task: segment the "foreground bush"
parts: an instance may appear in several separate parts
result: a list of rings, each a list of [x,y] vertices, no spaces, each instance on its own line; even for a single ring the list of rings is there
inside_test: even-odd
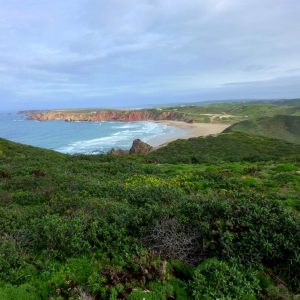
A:
[[[193,295],[196,300],[224,299],[255,299],[260,289],[258,280],[255,273],[247,270],[239,270],[237,266],[225,263],[216,259],[208,259],[198,266],[195,271],[192,284]]]

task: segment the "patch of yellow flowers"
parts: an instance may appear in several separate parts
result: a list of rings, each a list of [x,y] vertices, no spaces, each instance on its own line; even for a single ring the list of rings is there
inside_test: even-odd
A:
[[[165,186],[165,185],[172,186],[179,188],[187,192],[190,192],[200,187],[203,184],[200,182],[196,182],[192,180],[192,175],[177,175],[173,177],[166,179],[150,175],[134,175],[126,180],[125,183],[125,187],[130,189],[141,188],[141,187],[145,188]]]
[[[145,187],[158,187],[166,183],[166,182],[164,179],[153,176],[141,175],[135,175],[133,176],[132,176],[125,181],[125,187],[128,188],[132,188]]]

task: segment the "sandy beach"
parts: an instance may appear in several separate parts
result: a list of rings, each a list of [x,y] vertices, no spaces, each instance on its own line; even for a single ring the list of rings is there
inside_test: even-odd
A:
[[[178,139],[188,139],[194,137],[205,136],[215,134],[219,134],[224,130],[232,124],[223,124],[201,123],[189,123],[178,121],[157,121],[158,123],[162,123],[172,127],[176,127],[178,129],[174,135],[171,135],[155,138],[147,142],[153,147],[158,148],[165,146],[169,143]]]

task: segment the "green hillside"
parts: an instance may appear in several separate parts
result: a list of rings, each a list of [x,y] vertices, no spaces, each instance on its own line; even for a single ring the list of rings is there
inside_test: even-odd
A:
[[[299,255],[300,233],[300,173],[299,146],[276,140],[236,133],[229,133],[217,137],[201,138],[175,142],[164,148],[145,156],[80,155],[70,156],[18,144],[0,139],[0,300],[87,299],[289,299],[300,293]]]
[[[228,133],[225,133],[215,136],[202,137],[192,138],[188,140],[177,140],[158,150],[148,155],[149,160],[164,163],[216,163],[226,161],[250,161],[273,160],[285,160],[288,158],[296,157],[300,158],[300,146],[289,143],[284,141],[247,134],[239,132],[232,132]]]
[[[263,117],[266,116],[271,117],[277,115],[283,115],[300,116],[300,99],[292,99],[294,100],[272,101],[257,101],[235,102],[227,102],[203,104],[199,103],[194,104],[162,108],[163,110],[170,111],[175,111],[179,113],[183,113],[188,119],[192,119],[196,122],[227,123],[234,123],[239,121]]]
[[[285,140],[289,142],[300,144],[300,116],[289,116],[279,115],[272,117],[264,117],[256,119],[244,121],[233,125],[225,130],[225,132],[241,132],[251,134],[255,134],[267,137],[280,139]]]

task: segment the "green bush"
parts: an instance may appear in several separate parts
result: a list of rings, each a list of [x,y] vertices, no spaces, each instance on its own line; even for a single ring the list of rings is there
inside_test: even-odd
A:
[[[232,201],[220,199],[208,199],[197,197],[188,203],[181,204],[181,208],[177,209],[181,219],[184,220],[191,229],[197,228],[195,234],[199,236],[195,243],[194,248],[198,250],[203,257],[215,256],[228,261],[235,257],[243,264],[256,267],[262,264],[272,269],[282,276],[291,284],[288,285],[296,291],[300,282],[299,271],[299,257],[298,246],[300,243],[300,221],[297,215],[289,212],[282,208],[278,202],[270,201],[258,198],[250,199],[236,199]]]
[[[16,286],[5,284],[7,285],[1,286],[0,287],[0,300],[40,300],[40,298],[36,290],[31,286],[27,284],[25,284],[20,286]]]
[[[146,291],[140,290],[142,289],[137,289],[130,293],[129,297],[127,298],[130,300],[139,300],[143,299],[148,300],[165,300],[169,298],[174,295],[174,289],[172,285],[167,283],[155,282],[150,282],[148,289]]]
[[[77,288],[81,286],[85,286],[89,281],[92,275],[98,272],[99,268],[93,259],[86,257],[80,258],[74,258],[68,259],[66,263],[60,267],[60,269],[52,274],[47,278],[47,282],[50,284],[51,288],[53,294],[57,294],[58,290],[60,295],[68,295],[72,289]]]
[[[255,299],[259,291],[259,281],[255,276],[257,275],[251,271],[241,270],[236,266],[228,264],[213,258],[205,261],[198,266],[195,271],[192,283],[193,296],[196,300],[213,299]]]
[[[189,265],[182,261],[178,260],[174,260],[172,263],[172,266],[177,277],[183,279],[188,280],[192,278],[194,272],[194,268],[190,265]]]
[[[34,241],[34,250],[38,249],[44,251],[49,256],[65,259],[69,256],[88,252],[89,248],[89,244],[86,239],[86,227],[82,222],[83,220],[77,217],[72,218],[70,217],[63,217],[56,215],[48,215],[40,219],[36,219],[32,221],[30,234],[31,234]]]
[[[16,242],[15,239],[10,236],[6,235],[5,235],[1,237],[0,238],[0,279],[7,280],[11,280],[14,273],[16,273],[16,269],[20,267],[24,262],[24,259]]]
[[[95,221],[90,224],[89,230],[86,233],[86,237],[88,240],[91,247],[95,249],[99,249],[102,253],[108,255],[112,259],[116,260],[120,263],[124,262],[124,259],[129,259],[130,253],[132,253],[134,243],[134,239],[128,236],[126,229],[118,226],[116,223],[109,223],[105,221]]]
[[[156,203],[160,205],[169,204],[173,199],[177,199],[183,196],[183,190],[179,188],[160,178],[152,176],[133,176],[127,180],[125,184],[126,194],[127,197],[130,202],[135,205],[147,205]]]

